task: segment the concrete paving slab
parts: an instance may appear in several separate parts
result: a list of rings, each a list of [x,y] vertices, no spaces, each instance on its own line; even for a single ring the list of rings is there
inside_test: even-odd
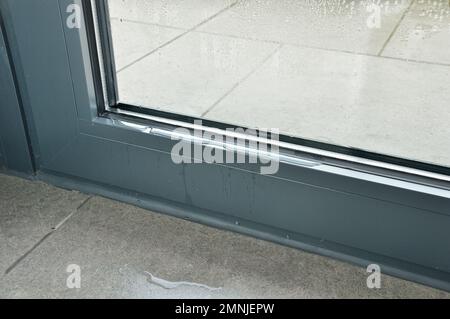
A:
[[[314,298],[400,298],[450,298],[447,293],[384,275],[382,277],[382,288],[373,290],[366,288],[367,273],[364,269],[323,257],[233,233],[158,214],[107,199],[94,197],[10,272],[0,280],[0,296],[8,298],[87,298],[103,297],[130,298]],[[81,289],[69,289],[66,284],[68,276],[67,266],[77,264],[81,271]],[[168,289],[160,285],[161,281],[193,283],[221,289],[213,290],[195,285],[183,285]],[[147,272],[158,278],[150,282]]]
[[[138,62],[118,73],[119,96],[121,101],[150,108],[194,116],[199,116],[255,69],[276,50],[277,44],[266,43],[199,33],[189,33],[164,47]]]
[[[58,224],[71,213],[89,197],[78,192],[68,191],[50,186],[40,182],[33,182],[10,176],[0,174],[0,279],[4,274],[6,270],[19,258],[29,250]]]
[[[183,30],[176,29],[130,22],[118,19],[112,19],[111,24],[114,52],[115,64],[118,71],[143,57],[147,54],[151,53],[152,51],[168,42],[184,32]]]
[[[245,0],[200,27],[198,30],[247,38],[274,41],[291,44],[362,53],[377,54],[382,48],[404,12],[408,7],[411,1],[395,1],[381,0],[378,7],[372,8],[373,1],[353,1],[349,0],[339,1]],[[372,22],[374,15],[379,21],[379,26]]]
[[[212,120],[233,123],[246,127],[275,128],[286,134],[415,160],[450,166],[450,128],[448,124],[450,117],[448,110],[450,103],[450,92],[446,86],[450,81],[450,67],[410,62],[322,50],[284,46],[283,48],[211,110],[205,117]]]
[[[174,1],[160,0],[108,0],[111,17],[119,18],[147,23],[152,23],[167,26],[177,27],[189,29],[203,22],[236,2],[236,0],[196,0],[182,1],[178,0]]]
[[[387,46],[382,55],[387,56],[394,57],[439,63],[450,64],[450,4],[448,0],[417,0],[408,12]]]

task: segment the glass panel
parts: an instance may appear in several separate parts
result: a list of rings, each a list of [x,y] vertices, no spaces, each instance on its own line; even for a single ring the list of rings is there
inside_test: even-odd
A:
[[[120,102],[247,127],[278,128],[284,134],[406,158],[450,167],[450,2],[446,0],[401,0],[395,1],[307,0],[109,0],[110,11]]]

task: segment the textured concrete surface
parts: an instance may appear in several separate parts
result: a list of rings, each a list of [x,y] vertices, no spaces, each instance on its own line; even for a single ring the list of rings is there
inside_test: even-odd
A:
[[[159,54],[154,54],[131,66],[119,73],[119,86],[123,83],[127,83],[127,90],[119,92],[120,98],[131,104],[144,105],[149,105],[156,109],[179,113],[182,107],[183,113],[200,116],[208,110],[224,93],[224,89],[232,86],[262,63],[274,53],[278,46],[276,44],[255,42],[242,39],[224,38],[214,35],[198,33],[191,33],[174,42],[171,46],[167,46],[159,50]],[[223,52],[220,57],[214,56],[217,51]],[[237,53],[242,51],[248,52],[244,55]],[[147,73],[144,77],[142,69]],[[202,52],[207,53],[207,59]],[[193,92],[200,92],[194,95]]]
[[[283,47],[257,71],[206,114],[206,118],[244,126],[257,121],[258,127],[269,128],[283,128],[281,132],[315,140],[319,139],[334,144],[354,147],[397,156],[450,165],[450,131],[449,120],[450,90],[446,87],[450,80],[450,67],[445,68],[441,66],[416,63],[407,64],[401,61],[338,52],[322,51],[307,48]],[[269,117],[267,113],[276,104],[277,114]]]
[[[448,0],[433,1],[421,0],[417,0],[412,6],[408,12],[384,50],[382,55],[415,60],[450,64],[450,4]]]
[[[127,103],[249,127],[276,128],[286,134],[450,167],[449,111],[450,96],[447,84],[450,80],[450,3],[446,0],[351,1],[235,0],[206,0],[184,1],[109,0],[113,22],[113,40],[117,58],[119,100]]]
[[[212,228],[159,214],[100,197],[93,197],[18,178],[0,175],[0,222],[1,254],[0,297],[9,298],[93,298],[97,297],[138,298],[260,298],[264,297],[279,298],[450,298],[447,293],[388,276],[381,275],[381,289],[367,289],[366,284],[367,273],[364,269],[323,257],[237,234]],[[69,289],[66,284],[68,276],[67,266],[77,264],[81,270],[81,288]],[[147,272],[160,279],[173,282],[186,282],[206,285],[221,290],[210,290],[203,287],[184,285],[171,289],[165,288],[151,280]],[[10,266],[10,272],[4,272]]]
[[[319,1],[262,0],[242,0],[224,13],[201,26],[198,30],[202,31],[253,39],[271,41],[304,46],[371,54],[377,54],[381,49],[402,15],[407,9],[411,1],[407,0],[395,2],[382,0],[378,2],[383,6],[380,11],[380,28],[369,28],[366,23],[369,13],[367,7],[371,1],[337,1],[333,0]]]
[[[55,188],[40,182],[32,182],[14,177],[0,175],[0,272],[5,273],[12,264],[22,256],[63,220],[76,210],[88,197],[77,192],[70,192]]]

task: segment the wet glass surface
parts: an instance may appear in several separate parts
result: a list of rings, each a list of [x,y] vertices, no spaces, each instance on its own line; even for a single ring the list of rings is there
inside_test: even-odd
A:
[[[406,158],[450,167],[450,2],[446,0],[351,1],[347,0],[239,0],[109,0],[120,102],[247,127],[275,128],[284,134]]]

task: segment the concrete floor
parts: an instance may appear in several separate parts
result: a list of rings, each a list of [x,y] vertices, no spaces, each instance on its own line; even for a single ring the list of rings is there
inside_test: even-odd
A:
[[[380,289],[367,289],[366,284],[367,274],[364,269],[334,260],[233,233],[212,228],[148,211],[111,200],[56,188],[40,182],[34,182],[0,174],[0,298],[93,298],[98,297],[113,298],[307,298],[450,298],[450,294],[382,274]],[[202,287],[185,285],[168,289],[152,282],[146,272],[166,281],[185,281],[222,289],[210,290]],[[72,264],[79,265],[81,270],[81,289],[67,289],[66,282],[69,275],[66,268]]]
[[[450,5],[448,0],[413,0],[381,1],[379,27],[369,27],[371,14],[366,8],[373,1],[329,0],[325,1],[269,0],[109,0],[112,23],[113,38],[118,74],[119,98],[122,102],[249,127],[276,128],[287,134],[446,166],[450,166],[450,89]]]

